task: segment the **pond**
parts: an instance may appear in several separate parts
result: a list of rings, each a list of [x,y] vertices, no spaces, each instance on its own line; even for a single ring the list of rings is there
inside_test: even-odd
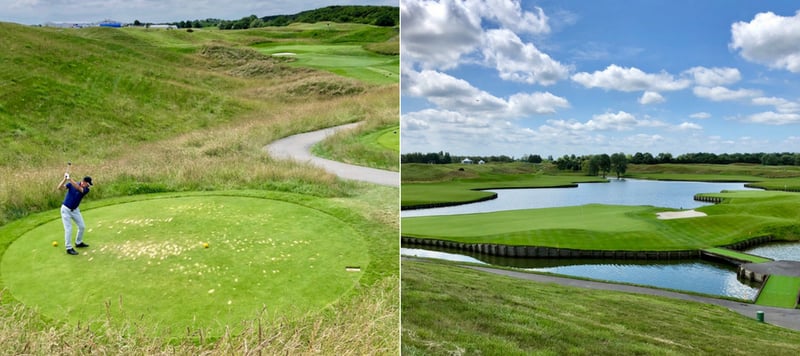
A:
[[[552,188],[487,190],[498,194],[497,199],[476,203],[448,207],[401,211],[402,217],[475,213],[509,210],[574,206],[595,203],[613,205],[647,205],[679,209],[691,209],[709,204],[693,200],[694,195],[700,193],[716,193],[726,190],[749,190],[743,183],[722,183],[638,180],[634,179],[612,179],[607,183],[582,183],[576,188]]]
[[[436,249],[426,245],[426,249],[402,247],[401,254],[406,255],[520,268],[533,271],[545,272],[624,283],[630,283],[752,300],[756,296],[758,289],[737,280],[735,267],[702,260],[662,261],[537,259],[503,258],[450,250]],[[593,183],[579,184],[577,188],[500,189],[491,191],[498,194],[497,199],[483,202],[450,207],[402,211],[401,217],[475,213],[507,210],[572,206],[594,203],[614,205],[647,205],[680,209],[692,209],[708,204],[694,201],[694,195],[700,193],[714,193],[726,190],[747,190],[743,183],[719,183],[668,181],[655,181],[628,179],[620,180],[612,179],[607,183]]]
[[[460,251],[407,248],[401,248],[401,255],[413,256],[518,268],[530,271],[551,273],[569,276],[602,280],[620,283],[629,283],[654,287],[680,290],[750,300],[754,300],[759,289],[738,280],[733,266],[700,260],[661,261],[566,259],[517,259],[478,255]]]
[[[777,260],[800,261],[800,242],[781,242],[779,243],[773,243],[748,249],[743,252]]]

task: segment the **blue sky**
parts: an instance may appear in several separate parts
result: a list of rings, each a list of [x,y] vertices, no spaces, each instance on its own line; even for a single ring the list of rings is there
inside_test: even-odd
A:
[[[680,154],[690,152],[800,152],[800,4],[789,1],[695,1],[461,0],[401,0],[402,31],[401,124],[403,153],[447,151],[459,155],[548,155],[643,152]]]
[[[379,5],[398,6],[398,0],[276,0],[264,1],[244,0],[238,1],[198,0],[0,0],[0,21],[24,24],[42,24],[48,22],[96,22],[108,19],[124,22],[132,22],[136,20],[155,23],[212,18],[234,20],[253,15],[261,17],[272,15],[293,14],[303,11],[334,5]]]

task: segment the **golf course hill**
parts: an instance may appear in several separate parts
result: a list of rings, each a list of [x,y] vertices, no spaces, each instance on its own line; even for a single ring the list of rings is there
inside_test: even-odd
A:
[[[5,175],[0,196],[0,324],[16,326],[0,330],[0,354],[131,354],[288,354],[397,353],[399,313],[398,188],[341,179],[308,163],[271,157],[263,147],[281,138],[350,123],[361,123],[353,141],[334,137],[327,146],[359,146],[353,149],[324,150],[334,157],[342,151],[363,166],[385,167],[399,149],[377,142],[389,129],[396,128],[399,115],[399,27],[350,22],[299,23],[230,31],[214,27],[173,30],[142,27],[104,28],[49,28],[0,23],[0,82],[4,83],[0,103],[0,174]],[[65,196],[55,189],[68,162],[71,176],[91,175],[95,184],[79,206],[86,223],[85,241],[90,245],[75,256],[64,254],[64,231],[58,209]]]

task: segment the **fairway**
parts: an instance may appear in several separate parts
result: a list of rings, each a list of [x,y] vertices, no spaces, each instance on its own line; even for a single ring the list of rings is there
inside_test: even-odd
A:
[[[291,53],[296,60],[290,64],[297,66],[314,68],[328,71],[343,76],[375,84],[390,84],[399,82],[399,60],[398,56],[381,55],[365,50],[361,45],[355,44],[278,44],[276,45],[259,45],[255,47],[262,52],[270,55]]]
[[[366,243],[356,230],[341,220],[322,211],[293,203],[262,198],[218,195],[188,195],[144,200],[83,210],[88,228],[84,239],[91,247],[80,250],[80,256],[69,256],[64,253],[62,224],[55,211],[53,220],[24,233],[9,246],[1,264],[4,284],[15,298],[28,305],[37,307],[48,317],[73,323],[120,323],[127,318],[157,326],[164,333],[175,335],[185,334],[187,328],[207,327],[219,334],[229,325],[235,330],[239,321],[256,316],[260,312],[273,316],[295,317],[322,309],[356,286],[369,261]],[[358,267],[361,271],[347,271],[348,267]],[[51,241],[58,241],[59,247],[51,247]]]
[[[378,137],[374,138],[375,142],[382,147],[398,152],[400,148],[400,141],[399,126],[393,126],[377,132],[374,134]],[[373,137],[369,136],[366,138],[370,139]]]

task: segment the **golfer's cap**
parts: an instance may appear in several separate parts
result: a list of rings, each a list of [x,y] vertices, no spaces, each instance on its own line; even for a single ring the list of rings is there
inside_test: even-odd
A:
[[[93,185],[92,180],[93,179],[89,176],[85,176],[83,179],[83,181],[87,182],[89,185]]]

